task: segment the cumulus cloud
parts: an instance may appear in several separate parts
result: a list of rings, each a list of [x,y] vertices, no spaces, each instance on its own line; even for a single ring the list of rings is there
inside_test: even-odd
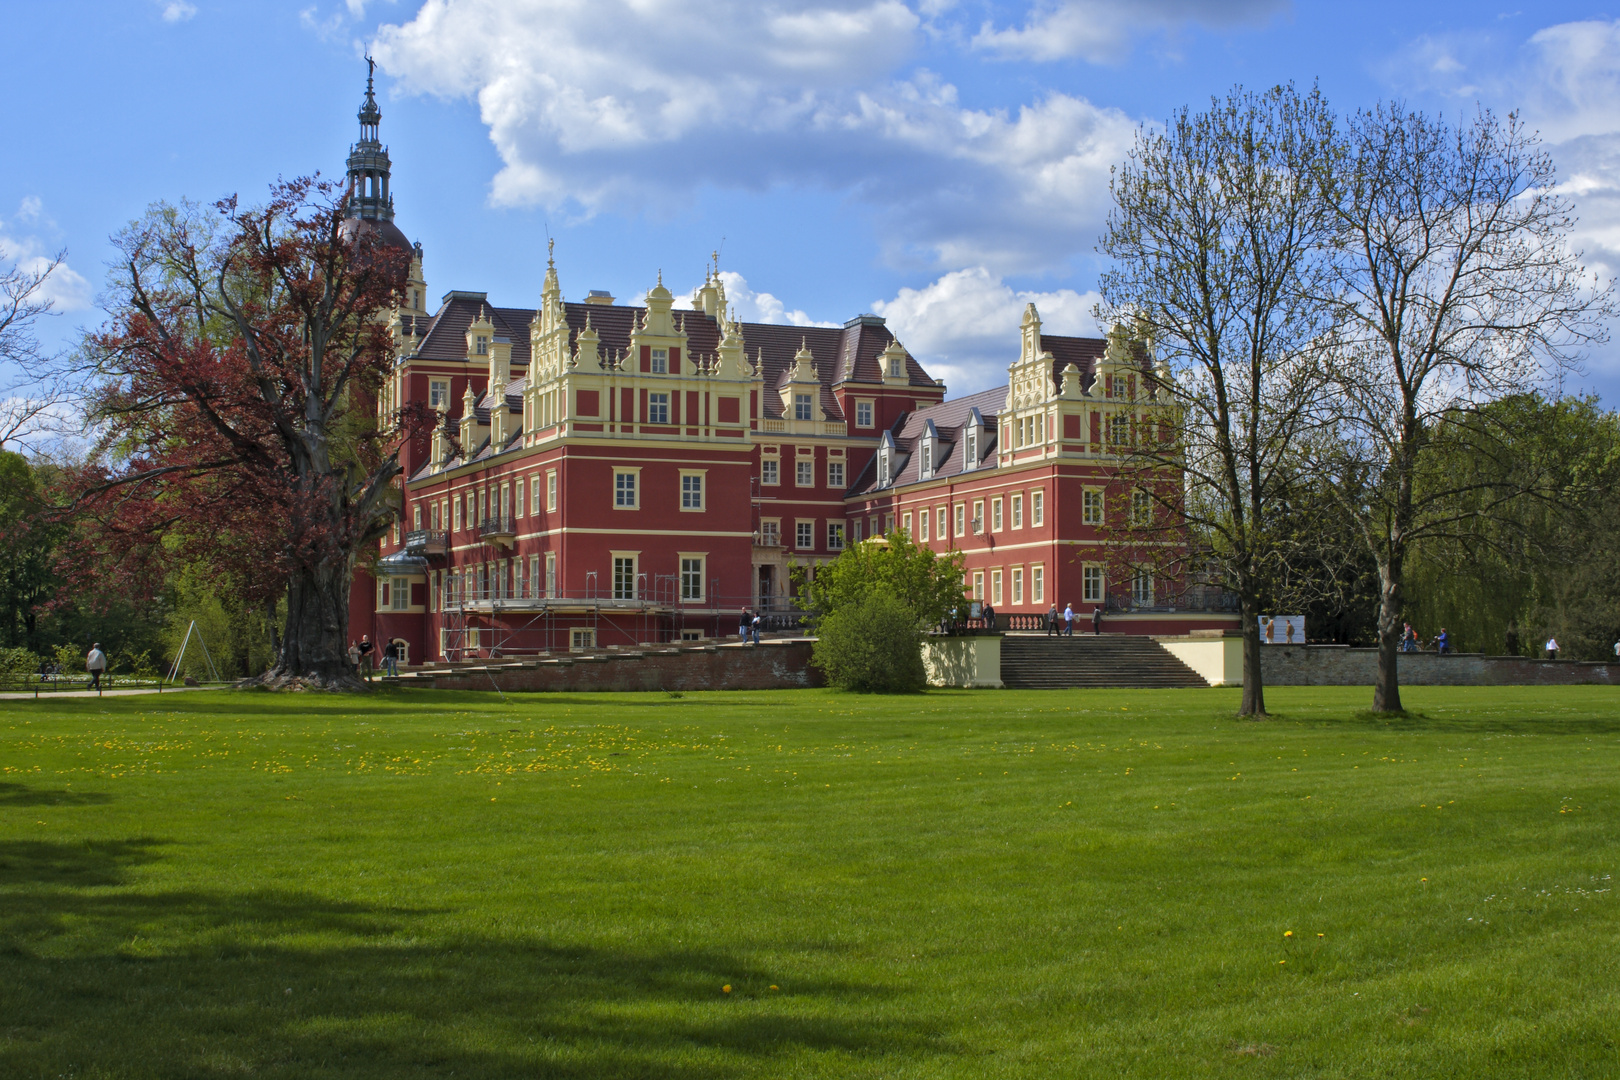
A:
[[[902,71],[918,44],[922,19],[898,0],[793,0],[769,6],[738,0],[612,0],[584,7],[568,0],[428,0],[409,22],[381,27],[373,48],[380,62],[406,92],[475,99],[503,165],[491,183],[492,202],[589,214],[685,203],[702,187],[762,191],[781,184],[844,191],[870,208],[892,259],[941,267],[982,264],[1004,274],[1051,269],[1092,244],[1107,201],[1107,170],[1128,147],[1136,126],[1125,114],[1056,92],[1013,111],[965,108],[952,85],[923,70]]]
[[[174,23],[186,21],[195,16],[197,12],[197,8],[186,0],[158,0],[161,10],[161,17],[165,22]]]
[[[43,273],[55,259],[55,253],[36,232],[41,229],[54,229],[54,223],[45,212],[43,201],[39,197],[30,195],[23,198],[16,213],[9,220],[0,216],[0,265],[11,266],[26,274]],[[89,282],[64,262],[56,266],[44,283],[39,294],[40,299],[50,301],[57,312],[77,311],[91,307],[93,295]]]
[[[1100,298],[1095,292],[1080,293],[1066,288],[1049,292],[1015,290],[982,265],[948,273],[921,289],[902,288],[894,299],[875,301],[873,311],[884,316],[890,329],[936,378],[945,378],[953,395],[974,392],[1006,382],[1006,367],[1018,358],[1020,325],[1026,305],[1034,302],[1041,317],[1043,333],[1068,336],[1097,335],[1097,327],[1091,312]]]
[[[730,271],[720,271],[728,304],[735,309],[736,316],[740,321],[799,326],[834,326],[839,324],[815,320],[800,309],[788,310],[783,302],[771,293],[751,289],[743,275]]]
[[[999,29],[987,21],[972,41],[975,47],[1010,58],[1051,61],[1078,57],[1094,63],[1122,63],[1128,58],[1133,42],[1144,34],[1175,29],[1190,24],[1218,27],[1260,23],[1291,8],[1287,0],[1135,0],[1127,4],[1111,0],[1044,0],[1033,5],[1022,27]]]

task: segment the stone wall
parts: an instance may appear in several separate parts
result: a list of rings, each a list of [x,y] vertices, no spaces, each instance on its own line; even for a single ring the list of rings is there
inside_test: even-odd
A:
[[[1555,661],[1475,654],[1401,653],[1397,664],[1401,685],[1620,685],[1620,664],[1559,660]],[[1376,678],[1377,652],[1369,647],[1263,645],[1260,656],[1267,685],[1326,685],[1373,686]],[[1238,686],[1242,684],[1242,641],[1236,633],[1221,635],[1191,635],[1156,639],[1212,685]]]
[[[396,681],[401,685],[428,685],[438,689],[565,692],[736,689],[746,690],[799,688],[825,685],[821,673],[809,665],[812,641],[799,639],[762,642],[758,647],[735,644],[672,645],[509,660],[497,660],[437,669],[421,668]]]
[[[937,687],[976,688],[1002,688],[1001,669],[1001,637],[997,635],[957,637],[931,637],[923,640],[922,657],[929,685]]]
[[[1417,653],[1399,653],[1398,676],[1402,686],[1441,685],[1562,685],[1583,684],[1620,685],[1620,665],[1564,660],[1546,660],[1476,654]],[[1373,685],[1376,679],[1377,649],[1328,646],[1267,646],[1262,648],[1262,671],[1269,685]]]

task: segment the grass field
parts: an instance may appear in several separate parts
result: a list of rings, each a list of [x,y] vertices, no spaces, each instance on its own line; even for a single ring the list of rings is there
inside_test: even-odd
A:
[[[410,692],[359,700],[217,692],[138,698],[0,703],[0,1076],[8,1077],[1252,1077],[1592,1077],[1620,1075],[1620,920],[1612,880],[1619,862],[1620,695],[1608,688],[1406,689],[1411,719],[1369,719],[1365,689],[1272,689],[1272,721],[1236,721],[1232,691],[935,692],[915,699],[869,699],[829,692],[544,696]]]

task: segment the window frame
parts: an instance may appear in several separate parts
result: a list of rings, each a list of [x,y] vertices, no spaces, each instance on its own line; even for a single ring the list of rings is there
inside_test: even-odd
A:
[[[649,364],[651,374],[668,374],[669,351],[667,347],[651,347]]]
[[[1100,526],[1104,524],[1106,519],[1106,512],[1105,495],[1102,489],[1091,487],[1085,487],[1082,492],[1082,525],[1089,526]]]
[[[1023,506],[1024,498],[1022,492],[1009,495],[1009,505],[1011,521],[1010,530],[1023,529]]]
[[[845,463],[841,460],[828,460],[827,465],[827,485],[829,489],[840,490],[846,487],[845,476]]]
[[[1045,602],[1044,593],[1044,564],[1031,564],[1030,569],[1030,575],[1031,603],[1037,605]]]
[[[829,521],[827,525],[827,549],[834,551],[843,551],[845,546],[845,526],[843,522]]]
[[[1011,602],[1013,606],[1022,606],[1024,602],[1024,570],[1022,566],[1012,568],[1010,574]]]
[[[814,459],[810,457],[798,457],[795,462],[795,487],[814,487]]]
[[[760,482],[762,486],[780,486],[780,459],[776,457],[761,457],[761,473]]]
[[[610,573],[609,577],[610,595],[613,600],[627,600],[634,601],[638,599],[640,574],[639,569],[639,551],[609,551]],[[620,569],[622,563],[629,563],[628,582],[628,595],[625,595],[626,590],[621,587]]]
[[[991,526],[990,531],[994,533],[999,533],[1003,531],[1003,508],[1004,504],[1003,497],[998,495],[990,499]]]
[[[1037,489],[1031,493],[1031,527],[1040,527],[1044,526],[1044,489]]]
[[[1099,563],[1089,562],[1082,565],[1082,603],[1105,603],[1107,583],[1103,565]]]
[[[812,394],[794,392],[792,396],[793,404],[793,420],[801,421],[814,421],[814,406]]]
[[[451,379],[429,379],[429,397],[428,404],[430,409],[436,409],[442,405],[448,408],[450,400]]]
[[[680,469],[679,473],[680,481],[680,508],[682,512],[702,512],[706,510],[706,470],[690,469]],[[695,506],[691,498],[694,492],[688,488],[695,488]]]
[[[815,537],[814,532],[814,519],[795,519],[795,550],[814,550]]]
[[[614,465],[612,469],[613,480],[612,484],[613,506],[614,510],[640,510],[639,496],[641,489],[639,478],[641,467]],[[624,499],[626,489],[629,493],[629,502]],[[628,484],[624,483],[625,477],[629,480]]]
[[[666,391],[659,392],[649,392],[647,396],[647,424],[665,426],[669,425],[671,412],[670,393]]]
[[[684,603],[700,603],[706,601],[706,564],[707,552],[677,552],[677,559],[679,594],[680,601]],[[696,574],[696,591],[689,589],[689,576],[692,572]],[[689,565],[694,563],[696,567],[694,572]]]
[[[855,403],[855,427],[870,428],[875,425],[875,402],[871,399],[857,399]]]
[[[558,478],[558,469],[549,469],[546,473],[546,505],[548,512],[554,512],[557,508],[559,483]]]

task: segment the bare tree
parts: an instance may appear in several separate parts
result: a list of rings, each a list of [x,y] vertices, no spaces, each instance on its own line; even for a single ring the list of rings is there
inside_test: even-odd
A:
[[[42,349],[36,333],[38,323],[52,312],[54,303],[46,294],[49,278],[62,264],[66,253],[59,253],[42,267],[25,270],[10,254],[0,247],[0,450],[29,445],[40,436],[62,434],[68,399],[68,383],[55,359]]]
[[[1322,385],[1313,347],[1328,325],[1317,293],[1321,292],[1326,215],[1317,186],[1332,147],[1334,118],[1318,92],[1301,95],[1291,85],[1256,94],[1237,89],[1204,112],[1178,111],[1163,130],[1143,127],[1125,164],[1116,170],[1111,184],[1115,202],[1099,249],[1115,261],[1100,283],[1105,303],[1098,316],[1132,323],[1166,365],[1154,395],[1171,406],[1135,440],[1130,462],[1145,475],[1135,486],[1156,502],[1162,519],[1181,521],[1208,545],[1208,563],[1241,603],[1244,636],[1243,715],[1265,715],[1258,618],[1265,585],[1280,551],[1267,525],[1273,503],[1286,490],[1293,467],[1292,447],[1312,425]],[[1181,485],[1154,483],[1165,470],[1182,470]]]
[[[1393,103],[1357,113],[1344,124],[1330,182],[1324,185],[1334,216],[1334,277],[1322,300],[1335,311],[1335,346],[1331,351],[1333,448],[1323,470],[1377,562],[1379,574],[1379,658],[1374,710],[1401,710],[1396,657],[1404,627],[1406,561],[1415,543],[1456,535],[1467,518],[1506,506],[1525,481],[1522,473],[1511,486],[1431,459],[1460,438],[1473,438],[1485,452],[1500,440],[1481,404],[1532,388],[1574,366],[1581,348],[1605,339],[1604,320],[1616,313],[1612,287],[1588,277],[1567,241],[1574,222],[1570,201],[1556,190],[1553,163],[1536,136],[1512,113],[1503,121],[1485,111],[1458,128]]]

